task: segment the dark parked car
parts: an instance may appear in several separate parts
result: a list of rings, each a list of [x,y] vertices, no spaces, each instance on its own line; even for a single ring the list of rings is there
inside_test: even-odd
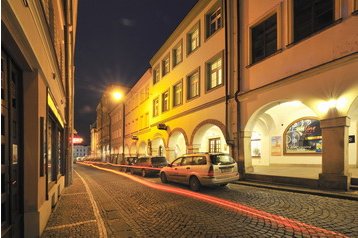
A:
[[[130,167],[126,167],[128,164],[129,166],[135,164],[138,158],[138,157],[133,156],[131,157],[125,157],[120,163],[121,165],[125,165],[119,170],[126,172],[130,172]]]
[[[138,159],[134,165],[135,166],[139,166],[137,167],[131,168],[131,172],[132,174],[136,173],[140,174],[144,177],[148,176],[149,175],[158,175],[160,171],[160,168],[162,168],[168,165],[168,163],[165,157],[161,156],[144,156],[146,157],[142,157],[138,158]]]

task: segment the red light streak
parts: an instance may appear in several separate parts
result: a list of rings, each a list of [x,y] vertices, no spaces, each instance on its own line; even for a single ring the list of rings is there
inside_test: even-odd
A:
[[[305,234],[312,235],[324,235],[330,237],[348,237],[340,233],[331,231],[291,219],[282,216],[276,215],[263,211],[235,202],[230,201],[219,198],[213,196],[202,194],[179,188],[175,188],[160,184],[156,184],[126,173],[117,171],[110,169],[99,167],[93,164],[85,163],[80,163],[82,164],[96,168],[105,171],[111,172],[128,178],[144,185],[151,188],[196,199],[224,207],[234,211],[257,217],[274,222],[277,224],[283,225],[285,229],[290,228],[296,231],[301,232]],[[106,165],[110,163],[96,162],[98,164],[102,164]],[[122,166],[120,165],[113,165],[116,166]]]

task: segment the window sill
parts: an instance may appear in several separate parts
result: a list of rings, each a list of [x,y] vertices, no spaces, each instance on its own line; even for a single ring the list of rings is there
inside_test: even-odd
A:
[[[188,50],[186,57],[188,57],[195,52],[200,48],[200,44],[199,46],[195,48],[195,49],[190,51]]]
[[[255,62],[250,64],[245,67],[248,68],[249,68],[258,64],[278,54],[282,52],[283,50],[281,49],[276,50],[273,54],[272,54]]]
[[[216,90],[216,89],[220,88],[224,86],[224,83],[222,83],[216,86],[206,90],[205,92],[206,94]]]
[[[189,102],[195,100],[195,99],[200,97],[200,93],[199,95],[189,98],[187,98],[186,102]]]

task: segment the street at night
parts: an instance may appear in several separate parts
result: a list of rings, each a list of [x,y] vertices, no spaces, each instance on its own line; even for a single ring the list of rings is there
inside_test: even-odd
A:
[[[357,237],[358,202],[348,200],[273,190],[233,184],[220,188],[203,188],[201,192],[195,194],[211,196],[213,202],[192,196],[188,187],[172,183],[164,186],[173,189],[174,193],[160,190],[155,185],[163,186],[158,177],[141,178],[141,176],[103,171],[93,167],[79,164],[75,166],[74,184],[64,192],[45,230],[43,237],[193,237]],[[216,198],[236,205],[238,209],[222,204],[215,203]],[[184,190],[190,194],[184,195],[178,195],[174,190]],[[154,188],[129,178],[151,183]],[[92,197],[96,203],[97,208],[93,210]],[[83,182],[88,186],[88,191]]]
[[[48,238],[87,237],[91,238],[162,237],[250,237],[279,238],[358,237],[358,0],[46,0],[1,0],[1,238]]]

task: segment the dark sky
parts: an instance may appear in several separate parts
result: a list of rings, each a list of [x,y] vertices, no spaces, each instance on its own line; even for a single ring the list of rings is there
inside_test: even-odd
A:
[[[75,58],[75,128],[80,136],[84,136],[86,144],[90,144],[90,124],[95,122],[96,116],[95,110],[103,91],[109,84],[118,82],[128,86],[133,86],[149,66],[149,60],[174,30],[184,17],[198,0],[84,0],[79,2]]]

